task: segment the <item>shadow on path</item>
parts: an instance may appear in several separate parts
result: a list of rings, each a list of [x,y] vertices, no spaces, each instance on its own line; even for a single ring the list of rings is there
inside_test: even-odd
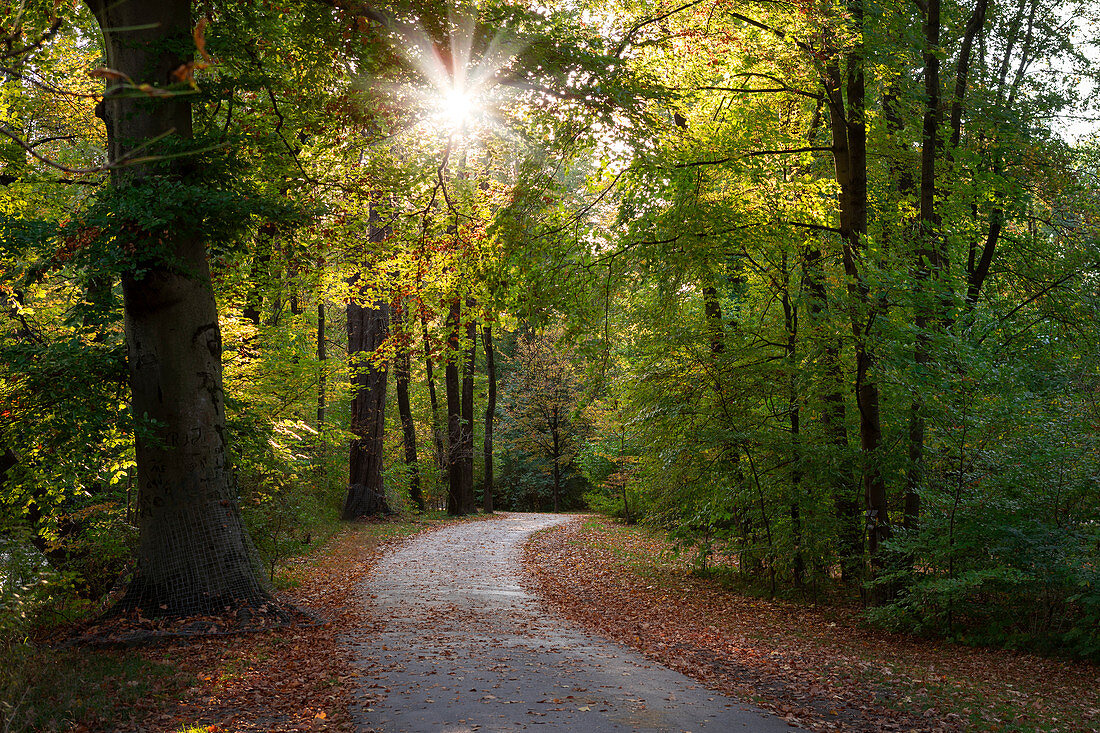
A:
[[[372,692],[385,693],[384,700],[352,710],[359,731],[395,733],[540,730],[613,731],[751,731],[765,733],[793,730],[786,722],[702,687],[686,677],[621,646],[592,635],[551,613],[520,586],[522,545],[532,532],[568,521],[567,515],[505,514],[492,521],[462,523],[412,539],[381,561],[365,587],[381,630],[347,638],[363,671],[362,682]]]

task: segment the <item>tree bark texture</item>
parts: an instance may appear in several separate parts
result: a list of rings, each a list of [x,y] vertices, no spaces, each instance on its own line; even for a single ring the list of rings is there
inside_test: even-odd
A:
[[[351,440],[349,460],[349,485],[342,515],[346,521],[361,517],[393,513],[386,501],[382,473],[386,392],[389,363],[378,358],[375,353],[388,337],[390,324],[390,305],[379,293],[367,296],[374,302],[362,304],[355,299],[360,276],[356,275],[350,279],[353,295],[347,307],[348,351],[353,399],[351,409],[351,431],[355,437]],[[388,234],[387,228],[380,225],[377,210],[373,205],[370,214],[369,237],[371,242],[382,242]]]
[[[318,431],[320,431],[325,423],[326,417],[327,360],[326,325],[326,313],[324,299],[318,301],[317,310],[317,346],[316,353],[319,364],[318,381],[317,424]]]
[[[946,267],[946,254],[939,236],[939,219],[936,209],[936,160],[938,151],[941,117],[940,104],[939,45],[941,0],[928,0],[925,9],[925,84],[926,104],[923,121],[919,207],[919,242],[916,254],[914,320],[915,333],[914,361],[919,379],[931,360],[929,331],[938,321],[935,303],[939,298],[935,286]],[[903,508],[903,527],[915,530],[919,522],[920,494],[924,473],[925,407],[919,383],[910,410],[908,437],[909,462]]]
[[[386,362],[377,363],[371,356],[389,335],[389,304],[381,300],[366,306],[350,301],[347,308],[348,351],[351,364],[353,397],[351,411],[351,432],[355,435],[350,444],[349,467],[349,485],[342,516],[346,521],[366,516],[392,513],[385,499],[382,474],[385,405],[388,371]]]
[[[137,512],[140,535],[136,572],[116,610],[140,608],[144,614],[180,616],[219,612],[227,606],[256,608],[272,600],[259,579],[254,553],[242,523],[228,459],[221,360],[221,336],[204,243],[195,236],[179,234],[170,229],[159,234],[165,257],[140,264],[122,276],[132,411],[142,427],[136,433]],[[172,72],[190,58],[191,40],[191,1],[167,0],[159,3],[87,1],[103,33],[107,67],[128,75],[134,82],[165,86],[173,83]],[[189,95],[151,97],[122,94],[109,87],[100,109],[107,133],[109,162],[119,162],[135,147],[168,135],[189,138],[192,130]],[[163,162],[156,165],[138,164],[112,170],[113,184],[119,189],[150,184],[165,167]],[[186,181],[189,163],[185,157],[173,165],[175,176]]]
[[[553,512],[557,513],[559,510],[561,490],[561,482],[560,465],[562,452],[561,447],[560,426],[557,409],[555,408],[550,426],[552,438],[553,469],[552,473],[553,479],[552,499],[553,503]]]

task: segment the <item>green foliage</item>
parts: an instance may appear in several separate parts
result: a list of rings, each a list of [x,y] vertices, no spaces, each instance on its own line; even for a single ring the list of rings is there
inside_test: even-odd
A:
[[[125,572],[134,542],[134,435],[147,428],[129,414],[119,279],[174,265],[180,242],[205,246],[220,310],[229,444],[243,512],[271,576],[331,521],[345,487],[349,383],[341,305],[354,298],[406,304],[408,323],[371,357],[379,365],[403,348],[414,354],[411,391],[421,486],[431,506],[445,497],[445,474],[435,464],[425,358],[440,372],[456,355],[443,317],[453,297],[476,299],[471,318],[497,327],[502,352],[497,507],[519,509],[591,507],[668,529],[701,570],[724,566],[744,586],[820,599],[833,592],[879,602],[871,616],[897,628],[1096,657],[1098,642],[1098,349],[1096,275],[1100,258],[1095,143],[1068,145],[1051,126],[1077,94],[1073,81],[1033,71],[1059,59],[1096,78],[1063,29],[1038,16],[1025,32],[1012,7],[990,6],[966,79],[958,77],[969,9],[951,6],[933,55],[942,60],[940,132],[926,140],[924,19],[920,7],[862,3],[728,7],[632,3],[536,7],[498,1],[389,7],[387,23],[314,2],[212,5],[204,37],[215,64],[195,70],[193,140],[171,136],[140,149],[143,177],[97,169],[104,131],[94,114],[95,25],[82,8],[37,52],[16,60],[0,90],[0,122],[58,166],[0,142],[0,447],[5,463],[0,521],[13,528],[9,575],[25,588],[0,617],[15,630],[47,604],[99,598]],[[450,130],[433,118],[439,99],[467,83],[484,94],[478,124]],[[384,459],[387,491],[400,506],[409,483],[391,403]],[[885,497],[871,518],[893,536],[873,555],[867,535],[867,478],[881,477]],[[38,39],[50,22],[48,6],[32,2],[23,20],[26,38]],[[853,175],[867,188],[866,226],[852,224]],[[849,153],[863,131],[870,154],[862,167]],[[936,179],[921,203],[922,164],[932,161]],[[327,307],[328,330],[318,335],[317,306]],[[959,104],[959,141],[948,126]]]

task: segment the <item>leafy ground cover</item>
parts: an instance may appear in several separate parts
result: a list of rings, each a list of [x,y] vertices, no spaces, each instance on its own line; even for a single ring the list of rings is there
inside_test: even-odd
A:
[[[1100,731],[1100,669],[1093,665],[1067,662],[1007,651],[981,649],[869,629],[855,609],[816,607],[733,594],[713,579],[695,577],[662,536],[641,528],[625,527],[604,518],[590,518],[539,534],[528,545],[525,561],[536,589],[559,611],[593,631],[639,650],[721,692],[752,701],[794,723],[815,730],[886,731]]]
[[[339,634],[368,627],[372,621],[354,595],[386,545],[441,525],[447,520],[401,520],[348,524],[310,555],[293,560],[282,572],[280,584],[291,588],[282,596],[330,623],[289,628],[263,633],[201,637],[160,645],[121,649],[55,648],[25,645],[11,648],[10,653],[34,655],[34,665],[21,665],[28,676],[12,684],[25,685],[26,693],[12,696],[12,708],[4,715],[5,731],[161,731],[169,733],[216,733],[220,731],[250,731],[353,730],[347,711],[353,693],[363,702],[347,650],[338,644]]]

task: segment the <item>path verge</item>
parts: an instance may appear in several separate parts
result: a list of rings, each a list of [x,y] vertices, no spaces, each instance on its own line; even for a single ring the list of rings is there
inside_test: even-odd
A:
[[[854,613],[740,596],[720,587],[716,582],[692,576],[659,536],[601,518],[589,518],[535,536],[526,548],[525,562],[536,590],[561,613],[588,628],[635,649],[722,692],[747,699],[805,727],[817,730],[898,731],[1100,731],[1100,671],[1093,665],[1065,662],[1005,651],[980,649],[869,630]]]
[[[359,688],[347,650],[336,642],[340,634],[367,625],[371,620],[355,594],[384,552],[410,536],[450,524],[452,520],[394,520],[343,525],[331,539],[307,556],[295,559],[280,576],[293,587],[279,596],[329,620],[328,624],[311,628],[285,628],[266,633],[196,638],[154,646],[123,649],[38,649],[32,694],[22,699],[12,730],[67,730],[75,733],[140,731],[144,733],[210,733],[260,731],[353,730],[347,710]]]

